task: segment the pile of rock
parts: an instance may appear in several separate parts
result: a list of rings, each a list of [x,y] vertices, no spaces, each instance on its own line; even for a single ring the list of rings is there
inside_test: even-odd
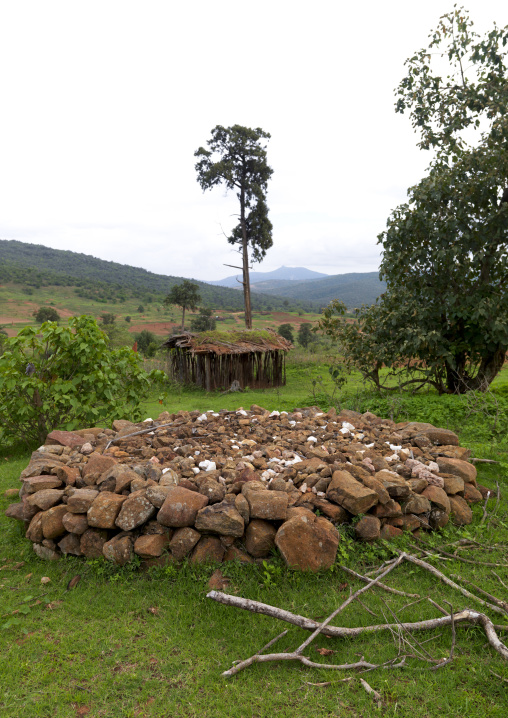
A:
[[[52,431],[45,444],[33,453],[28,467],[21,473],[21,502],[9,506],[6,515],[25,522],[27,535],[39,557],[53,560],[66,553],[90,558],[102,556],[123,565],[137,554],[148,566],[189,557],[192,562],[234,560],[249,562],[268,556],[276,546],[289,566],[314,570],[331,567],[335,559],[342,525],[353,522],[357,537],[363,540],[390,539],[404,532],[439,529],[451,519],[457,526],[472,522],[471,503],[481,501],[488,490],[476,484],[476,467],[467,461],[470,451],[460,446],[456,433],[421,422],[396,423],[369,413],[322,411],[315,407],[286,412],[270,412],[254,405],[249,410],[164,413],[155,422],[150,419],[138,424],[115,420],[112,429],[93,428],[72,432]]]

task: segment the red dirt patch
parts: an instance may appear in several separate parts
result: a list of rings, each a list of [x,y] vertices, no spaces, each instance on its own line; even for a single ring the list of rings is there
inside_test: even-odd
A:
[[[165,336],[169,334],[174,327],[182,326],[180,324],[168,321],[162,322],[157,322],[134,324],[130,326],[129,330],[131,333],[135,333],[140,332],[144,330],[150,331],[159,336]]]

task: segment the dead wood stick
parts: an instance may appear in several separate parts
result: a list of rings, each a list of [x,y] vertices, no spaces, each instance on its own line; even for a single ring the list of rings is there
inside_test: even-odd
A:
[[[504,610],[504,611],[508,616],[508,603],[502,600],[487,592],[483,589],[476,585],[470,581],[460,576],[455,574],[451,574],[451,577],[462,582],[467,584],[473,587],[477,591],[488,598],[490,600]]]
[[[313,631],[320,626],[318,622],[306,617],[263,603],[215,591],[207,593],[207,597],[220,603],[276,618],[297,626],[305,630]],[[326,636],[341,638],[355,638],[366,633],[373,633],[388,630],[396,630],[401,628],[411,631],[429,630],[451,625],[451,619],[449,614],[447,613],[441,617],[410,623],[380,624],[376,625],[355,627],[354,628],[329,626],[324,627],[321,632]],[[465,609],[453,616],[456,625],[464,623],[474,625],[479,624],[484,626],[480,618],[485,615],[469,609]],[[488,617],[484,617],[489,621],[497,640],[501,643],[495,634],[497,630],[508,630],[508,625],[493,624]],[[508,650],[505,646],[506,654],[508,660]]]
[[[266,650],[276,643],[277,641],[283,637],[288,633],[288,629],[286,629],[277,636],[270,641],[258,651],[258,654],[262,654]]]
[[[483,513],[482,517],[480,521],[480,525],[482,525],[487,517],[488,514],[487,509],[487,504],[489,499],[491,495],[491,491],[487,491],[487,495],[486,495],[484,504],[483,509]]]
[[[430,668],[432,670],[436,670],[446,665],[452,661],[454,656],[454,652],[456,640],[456,635],[454,618],[453,607],[449,602],[445,602],[450,606],[450,612],[452,635],[452,640],[449,657],[445,660],[440,662],[436,665]]]
[[[496,495],[496,503],[488,521],[487,522],[486,526],[490,526],[489,525],[496,514],[499,506],[501,495],[499,483],[496,481],[497,492]]]
[[[465,596],[474,600],[496,612],[505,615],[505,611],[496,605],[492,604],[473,594],[457,584],[437,569],[430,564],[410,554],[405,553],[405,558],[406,560],[427,570],[447,585],[461,592]]]
[[[411,635],[411,632],[406,629],[403,629],[400,621],[397,615],[393,609],[382,599],[381,599],[389,611],[399,627],[399,636],[403,630],[407,634]],[[428,657],[425,659],[431,662],[435,662],[431,655],[423,648],[418,640],[414,636],[413,639],[426,655]],[[409,645],[411,649],[415,650],[415,648],[406,637],[400,636],[402,640]]]
[[[447,616],[448,614],[448,612],[442,607],[429,597],[428,598],[429,602],[440,611],[443,615]]]
[[[473,463],[478,463],[495,464],[499,465],[500,463],[499,461],[486,459],[480,458],[472,458],[468,460]]]
[[[500,578],[494,571],[491,571],[491,572],[498,580],[504,588],[508,590],[508,587]]]
[[[508,679],[503,677],[491,670],[489,672],[493,675],[498,678],[502,681],[508,683]]]
[[[368,612],[372,616],[377,618],[377,614],[375,613],[370,609],[358,598],[357,597],[357,602],[361,605],[364,610]]]
[[[376,586],[386,591],[394,594],[412,598],[419,598],[419,594],[412,594],[406,593],[390,587],[382,583],[377,583]],[[351,569],[341,565],[338,567],[353,576],[366,583],[368,583],[372,580],[366,576],[360,574]],[[395,564],[395,562],[389,562],[388,566],[389,565]]]
[[[370,686],[365,680],[360,677],[359,681],[360,679],[361,684],[366,691],[371,695],[372,695],[373,699],[377,702],[378,708],[380,708],[382,704],[382,700],[381,695]]]
[[[508,568],[508,564],[503,564],[487,562],[473,560],[464,558],[447,552],[439,548],[436,548],[435,551],[444,556],[453,559],[466,563],[475,565],[479,565],[493,567],[499,567]],[[414,547],[428,555],[433,555],[432,553],[418,547]]]
[[[402,552],[396,561],[389,566],[385,571],[376,578],[369,581],[367,585],[359,589],[347,599],[320,624],[314,631],[295,651],[295,655],[300,655],[303,651],[314,639],[330,622],[336,616],[354,600],[363,593],[368,590],[377,583],[389,573],[398,565],[403,561],[406,556],[405,552]]]

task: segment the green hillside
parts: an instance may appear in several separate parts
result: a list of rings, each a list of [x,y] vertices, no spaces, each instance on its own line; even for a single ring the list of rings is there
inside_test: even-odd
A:
[[[368,273],[352,273],[335,275],[320,279],[301,281],[275,280],[260,282],[252,285],[252,293],[275,294],[293,301],[297,298],[303,303],[309,302],[316,306],[323,306],[335,299],[339,299],[345,303],[348,308],[358,307],[364,304],[373,304],[376,300],[386,289],[386,283],[380,281],[378,271]]]
[[[77,297],[104,304],[120,304],[130,299],[138,300],[142,303],[161,300],[170,291],[171,287],[182,282],[182,277],[155,274],[144,269],[109,261],[102,260],[89,255],[11,240],[0,240],[0,283],[11,283],[22,286],[29,297],[35,289],[46,287],[72,287]],[[194,279],[198,285],[203,305],[216,309],[221,308],[236,311],[243,310],[243,293],[233,289],[211,285]],[[251,298],[253,309],[259,311],[268,310],[305,309],[312,310],[313,302],[303,302],[293,298],[255,295]]]

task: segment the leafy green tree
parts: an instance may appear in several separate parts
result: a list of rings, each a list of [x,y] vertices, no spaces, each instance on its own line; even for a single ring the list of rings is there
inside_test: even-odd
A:
[[[198,285],[186,279],[181,284],[173,286],[164,300],[164,305],[176,305],[182,307],[182,320],[181,331],[183,332],[185,328],[184,323],[186,309],[190,309],[195,310],[200,300],[199,289]]]
[[[293,326],[288,323],[284,323],[279,326],[277,331],[279,335],[291,342],[294,343]]]
[[[305,348],[307,348],[314,338],[311,329],[311,325],[308,323],[302,323],[299,328],[297,335],[297,339],[299,344]]]
[[[128,323],[132,322],[131,321],[131,317],[132,316],[128,315],[125,317],[125,321]]]
[[[145,373],[135,353],[128,349],[109,350],[106,337],[92,317],[81,316],[70,319],[67,326],[61,327],[52,322],[44,322],[40,328],[26,327],[15,337],[7,340],[4,353],[0,358],[0,441],[7,439],[22,439],[29,443],[44,441],[47,434],[56,428],[71,430],[84,426],[104,425],[119,416],[137,420],[141,418],[140,403],[165,376],[162,372]]]
[[[103,327],[114,324],[116,320],[116,315],[108,312],[109,313],[102,313],[100,317]]]
[[[210,308],[200,308],[198,316],[194,318],[191,322],[191,331],[199,332],[210,331],[215,330],[216,326],[216,321],[213,315],[213,312]]]
[[[252,328],[251,298],[249,272],[249,247],[252,261],[261,261],[272,244],[272,225],[268,217],[268,208],[266,202],[267,183],[273,173],[267,162],[266,147],[260,143],[271,136],[260,128],[252,129],[237,125],[228,128],[218,125],[212,131],[212,138],[207,142],[209,149],[201,147],[194,153],[198,160],[195,166],[199,183],[204,191],[223,183],[227,189],[236,191],[240,206],[240,221],[228,238],[229,244],[240,245],[238,250],[242,257],[242,265],[245,312],[245,324],[248,329]]]
[[[5,325],[0,325],[0,355],[3,353],[4,347],[6,340],[8,337],[7,331],[5,329]]]
[[[394,210],[388,221],[386,230],[378,237],[384,250],[380,273],[388,287],[377,306],[357,312],[358,324],[347,324],[343,308],[337,301],[325,310],[320,327],[341,342],[344,355],[378,386],[382,386],[379,370],[384,363],[397,375],[402,367],[411,373],[406,382],[416,387],[430,383],[443,393],[485,390],[502,367],[508,347],[508,253],[508,86],[505,63],[508,28],[495,28],[482,39],[461,7],[442,17],[429,45],[407,61],[408,73],[398,88],[397,112],[409,111],[413,125],[421,134],[420,148],[436,150],[426,176],[408,191],[408,201]],[[436,56],[449,62],[446,79],[433,70],[431,63]]]
[[[145,309],[143,305],[139,305],[137,310],[139,314],[140,313],[143,313]]]
[[[61,318],[57,311],[53,307],[43,306],[38,309],[33,315],[38,323],[42,323],[48,321],[58,322]]]
[[[141,332],[134,335],[134,339],[137,343],[138,350],[144,355],[148,357],[154,356],[161,343],[157,336],[154,333],[147,330],[142,330]]]

